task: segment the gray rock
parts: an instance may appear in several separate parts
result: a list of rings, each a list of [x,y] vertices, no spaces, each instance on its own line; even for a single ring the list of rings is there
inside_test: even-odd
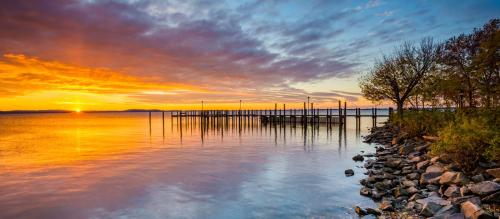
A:
[[[433,215],[442,208],[442,206],[436,203],[432,202],[427,202],[423,204],[423,207],[420,213],[420,215],[427,217],[435,216]]]
[[[469,201],[479,206],[480,204],[481,206],[481,199],[479,197],[471,195],[467,196],[459,197],[452,198],[450,199],[453,204],[455,204],[459,205],[467,201]]]
[[[426,172],[421,175],[419,183],[423,185],[428,184],[437,184],[439,181],[442,174],[443,173],[435,172]]]
[[[454,213],[456,214],[449,215],[444,217],[444,219],[465,219],[465,217],[463,213]]]
[[[426,198],[422,195],[418,193],[417,193],[413,195],[407,200],[411,201],[415,201],[419,199],[423,199]]]
[[[411,143],[406,143],[402,146],[401,146],[399,150],[400,154],[407,155],[410,153],[415,151],[416,145]]]
[[[386,192],[384,191],[380,191],[374,190],[372,191],[372,195],[371,197],[376,200],[380,200],[382,197],[386,195]]]
[[[360,194],[364,196],[371,196],[372,192],[370,188],[364,187],[360,189]]]
[[[352,158],[354,161],[363,161],[364,159],[365,158],[361,155],[359,154],[355,156]]]
[[[467,219],[468,218],[474,219],[485,218],[494,218],[494,217],[485,212],[483,209],[473,203],[469,201],[467,201],[461,204],[461,211]]]
[[[449,186],[445,191],[444,194],[445,196],[450,198],[455,197],[459,197],[460,195],[460,188],[455,185],[453,185]]]
[[[349,177],[349,176],[353,176],[354,175],[354,171],[352,169],[348,169],[344,171],[345,175]]]
[[[460,209],[458,205],[451,204],[446,206],[445,206],[440,209],[440,210],[436,212],[434,216],[439,217],[446,218],[446,217],[460,212]]]
[[[480,162],[478,163],[480,167],[484,168],[488,168],[488,169],[497,167],[497,164],[494,162]]]
[[[399,167],[401,165],[402,161],[402,159],[398,158],[389,158],[385,163],[384,165],[388,167],[395,168]]]
[[[471,178],[472,181],[476,183],[481,182],[485,180],[484,176],[481,174],[477,174],[479,175],[476,175],[472,177]]]
[[[430,191],[438,191],[439,189],[439,187],[438,186],[429,184],[430,185],[426,185],[426,188]]]
[[[442,206],[445,206],[451,204],[451,201],[447,200],[444,199],[440,197],[435,194],[431,194],[429,197],[422,199],[420,199],[416,200],[417,203],[424,204],[428,202],[432,202]]]
[[[490,181],[482,181],[484,182],[477,183],[470,186],[469,187],[472,193],[482,196],[487,196],[485,195],[491,194],[500,190],[500,184]]]

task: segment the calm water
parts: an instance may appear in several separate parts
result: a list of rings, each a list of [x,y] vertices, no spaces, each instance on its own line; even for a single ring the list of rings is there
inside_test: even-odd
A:
[[[353,118],[349,118],[345,130],[336,126],[300,127],[262,125],[257,120],[247,121],[220,121],[201,124],[193,120],[178,121],[165,114],[164,130],[162,126],[161,113],[153,113],[152,127],[149,129],[147,113],[74,113],[60,114],[0,115],[0,218],[285,218],[354,218],[353,206],[358,205],[367,207],[375,205],[372,201],[359,195],[359,181],[363,176],[363,169],[357,167],[351,158],[362,150],[372,152],[374,148],[361,142],[361,135],[367,134],[367,128],[372,126],[372,118],[362,118],[359,131]],[[355,170],[355,176],[346,178],[343,171],[349,167]]]

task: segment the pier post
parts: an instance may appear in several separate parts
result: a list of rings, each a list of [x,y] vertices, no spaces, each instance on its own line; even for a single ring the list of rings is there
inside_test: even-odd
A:
[[[344,105],[344,124],[346,124],[347,114],[347,103],[345,100]]]
[[[341,102],[339,99],[338,104],[338,111],[339,123],[343,123],[342,118],[342,111],[341,106]]]
[[[304,121],[307,121],[306,115],[307,116],[306,106],[306,102],[304,102],[303,105],[303,111],[301,119],[302,123],[304,123]]]
[[[283,123],[287,122],[286,121],[286,104],[283,104]]]

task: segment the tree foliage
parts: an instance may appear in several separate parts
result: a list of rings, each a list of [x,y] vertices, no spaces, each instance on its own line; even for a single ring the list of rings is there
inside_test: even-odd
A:
[[[499,19],[493,19],[482,27],[474,29],[472,33],[453,37],[438,45],[433,42],[431,38],[425,38],[417,46],[406,41],[390,55],[385,55],[377,61],[371,70],[360,79],[360,86],[363,94],[368,100],[377,101],[390,100],[398,106],[398,114],[402,115],[402,110],[405,105],[410,105],[414,107],[452,107],[467,108],[484,107],[488,108],[500,106],[500,77],[499,73],[500,57],[500,40]]]

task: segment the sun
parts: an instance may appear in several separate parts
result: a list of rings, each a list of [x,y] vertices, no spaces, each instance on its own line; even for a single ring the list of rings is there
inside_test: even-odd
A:
[[[76,113],[80,113],[81,111],[82,110],[78,108],[76,109],[75,110]]]

